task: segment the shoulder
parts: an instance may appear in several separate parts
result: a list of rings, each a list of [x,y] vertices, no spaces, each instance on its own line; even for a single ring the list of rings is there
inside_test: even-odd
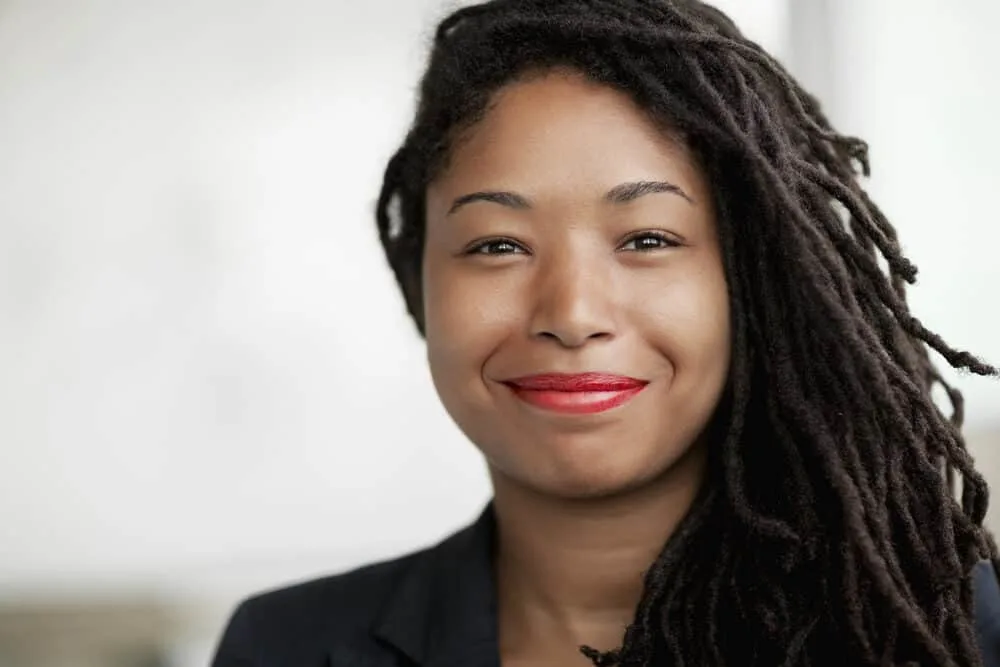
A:
[[[217,649],[213,667],[256,667],[286,665],[322,665],[330,648],[355,646],[362,647],[371,643],[370,632],[385,601],[404,576],[423,566],[433,549],[424,549],[399,558],[375,563],[347,572],[257,594],[243,601],[230,618]]]
[[[492,510],[490,504],[475,523],[455,532],[432,547],[342,573],[258,594],[242,602],[231,616],[217,648],[211,667],[301,667],[340,664],[356,667],[377,667],[396,664],[400,654],[423,655],[429,633],[438,638],[454,634],[457,626],[470,626],[465,616],[483,615],[481,605],[489,603],[489,554],[492,543]],[[440,620],[442,610],[452,613],[444,622]],[[470,630],[480,630],[473,622]]]

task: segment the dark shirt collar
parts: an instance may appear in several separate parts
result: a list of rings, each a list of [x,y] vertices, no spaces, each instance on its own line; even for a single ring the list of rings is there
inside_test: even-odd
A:
[[[497,632],[495,584],[492,565],[496,531],[492,502],[475,523],[419,557],[402,575],[374,626],[375,636],[393,646],[422,667],[499,667],[499,650]]]

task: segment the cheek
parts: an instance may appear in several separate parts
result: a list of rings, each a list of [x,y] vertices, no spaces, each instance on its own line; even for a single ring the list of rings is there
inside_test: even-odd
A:
[[[636,303],[637,311],[644,321],[653,343],[665,351],[671,359],[678,377],[720,385],[728,372],[731,350],[731,329],[729,295],[722,267],[713,265],[685,272],[672,279],[660,282],[642,303]]]
[[[516,287],[485,275],[476,275],[450,268],[450,262],[431,258],[425,262],[423,295],[424,299],[425,333],[429,360],[433,374],[480,368],[490,354],[509,334],[518,316],[516,305],[520,299]]]

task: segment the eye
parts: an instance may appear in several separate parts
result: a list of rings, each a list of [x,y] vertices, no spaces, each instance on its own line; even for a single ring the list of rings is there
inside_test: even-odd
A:
[[[651,231],[646,231],[631,235],[619,246],[619,250],[635,252],[647,252],[676,247],[678,247],[682,244],[674,238],[663,232]]]
[[[470,255],[488,255],[492,256],[518,254],[526,252],[521,245],[509,239],[503,238],[496,238],[479,241],[471,245],[466,249],[465,254]]]

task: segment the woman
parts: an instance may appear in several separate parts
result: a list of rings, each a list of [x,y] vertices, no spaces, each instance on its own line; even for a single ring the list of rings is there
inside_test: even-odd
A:
[[[932,403],[931,388],[944,385],[928,359],[928,347],[958,368],[986,375],[997,370],[951,348],[909,314],[903,289],[915,276],[892,227],[860,187],[855,169],[867,174],[866,145],[833,132],[816,102],[721,13],[695,0],[498,0],[453,13],[438,29],[412,129],[388,165],[376,215],[382,244],[426,347],[435,386],[447,411],[488,461],[495,497],[478,523],[427,552],[254,598],[239,607],[221,643],[215,665],[817,665],[970,666],[993,660],[996,583],[988,564],[995,548],[982,526],[988,491],[963,445],[961,398],[948,388],[954,412],[946,417]]]

